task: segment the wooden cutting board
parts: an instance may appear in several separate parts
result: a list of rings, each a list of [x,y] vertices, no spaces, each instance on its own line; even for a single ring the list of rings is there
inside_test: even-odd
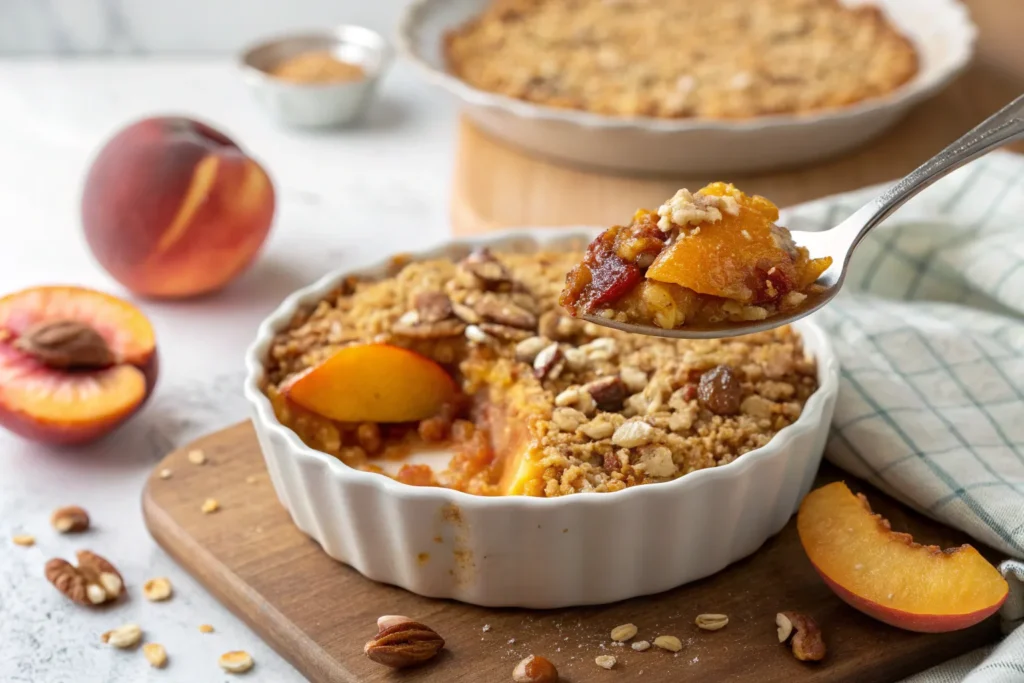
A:
[[[916,107],[899,125],[862,149],[851,154],[803,168],[751,176],[709,177],[629,177],[576,169],[531,157],[485,135],[464,120],[460,127],[452,191],[451,216],[455,234],[471,234],[509,227],[561,225],[610,225],[625,222],[637,208],[655,208],[681,187],[697,188],[713,180],[731,181],[746,191],[766,196],[781,207],[901,177],[992,113],[1024,91],[1024,2],[1001,0],[965,0],[979,31],[977,59],[970,69],[944,92]],[[1024,153],[1024,142],[1010,147]]]
[[[511,680],[511,670],[520,659],[534,652],[554,661],[565,683],[632,681],[666,683],[692,680],[743,683],[880,683],[894,681],[997,639],[998,625],[993,618],[963,632],[929,635],[901,631],[876,622],[846,606],[826,588],[802,553],[793,522],[751,557],[710,578],[665,593],[604,606],[544,611],[480,608],[452,601],[422,598],[395,587],[373,582],[325,555],[317,544],[295,528],[274,495],[251,424],[243,423],[207,436],[167,456],[155,469],[142,496],[145,521],[155,540],[217,597],[314,683],[405,681],[445,683],[498,683]],[[365,659],[362,644],[376,633],[375,619],[385,613],[410,615],[438,630],[448,643],[440,658],[421,668],[398,673]],[[775,638],[774,615],[782,609],[809,613],[821,623],[829,652],[823,664],[800,664]],[[891,520],[895,529],[910,531],[921,541],[946,547],[966,542],[964,536],[913,513],[875,491],[866,490],[876,509]],[[639,627],[638,641],[666,633],[678,636],[686,646],[676,655],[653,648],[645,652],[610,646],[610,629],[629,621]],[[723,631],[700,632],[692,622],[697,613],[726,613],[731,621]],[[619,657],[614,672],[598,668],[593,658],[610,653]],[[205,466],[190,464],[187,451],[201,448],[209,459]],[[222,508],[214,514],[202,514],[200,504],[212,496]],[[818,484],[839,478],[835,469],[824,469]],[[161,480],[157,472],[170,468],[172,477]],[[867,489],[862,483],[849,481],[855,490]]]

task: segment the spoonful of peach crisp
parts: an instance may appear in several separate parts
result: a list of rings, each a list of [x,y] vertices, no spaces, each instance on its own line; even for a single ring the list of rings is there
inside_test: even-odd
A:
[[[836,296],[845,279],[852,253],[864,236],[913,196],[954,170],[1008,142],[1024,137],[1024,99],[1022,95],[936,155],[835,227],[821,232],[790,231],[778,225],[779,209],[764,197],[745,194],[730,184],[713,183],[693,193],[682,189],[655,211],[637,210],[629,225],[607,228],[588,246],[583,261],[568,273],[559,303],[573,314],[593,323],[638,334],[682,338],[713,338],[749,334],[788,324],[819,309]]]

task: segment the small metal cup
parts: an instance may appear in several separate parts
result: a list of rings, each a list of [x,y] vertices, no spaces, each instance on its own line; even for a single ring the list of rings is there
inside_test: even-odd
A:
[[[252,46],[241,54],[241,63],[244,79],[255,97],[278,121],[286,125],[303,128],[320,128],[346,125],[358,118],[370,103],[379,81],[392,60],[392,53],[384,38],[370,29],[352,25],[342,25],[328,30],[303,32],[271,39]],[[360,80],[331,83],[296,83],[273,76],[268,72],[276,65],[297,55],[315,51],[328,51],[337,59],[360,65],[366,74]]]

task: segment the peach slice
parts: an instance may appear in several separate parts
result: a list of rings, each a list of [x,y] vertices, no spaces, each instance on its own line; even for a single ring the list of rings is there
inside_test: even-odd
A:
[[[267,173],[230,138],[202,123],[181,117],[155,117],[131,124],[106,143],[90,167],[82,194],[82,221],[87,242],[97,260],[116,279],[135,293],[155,297],[187,297],[217,290],[242,272],[255,258],[270,229],[275,205],[274,187]]]
[[[836,482],[812,491],[802,502],[798,515],[797,528],[804,549],[815,569],[838,596],[853,607],[883,622],[902,629],[921,632],[946,632],[970,627],[995,613],[1007,598],[1008,585],[999,572],[970,545],[947,550],[915,543],[910,535],[892,531],[887,520],[872,512],[866,498],[852,493],[844,482]]]
[[[102,436],[133,414],[146,400],[156,381],[157,359],[154,330],[143,314],[126,302],[94,290],[76,287],[41,287],[22,291],[0,298],[0,425],[29,439],[58,444],[82,443]]]
[[[284,395],[302,408],[336,421],[393,423],[419,421],[438,415],[444,406],[454,400],[458,390],[451,376],[436,362],[411,350],[387,344],[361,344],[344,347],[319,364],[289,379],[281,388]]]
[[[763,303],[789,291],[803,289],[814,282],[831,264],[831,258],[809,259],[807,250],[794,245],[787,230],[776,225],[779,218],[778,208],[770,201],[758,195],[747,195],[724,183],[713,183],[699,191],[704,195],[731,196],[738,202],[739,212],[736,216],[724,213],[720,221],[702,224],[683,238],[676,240],[661,253],[647,271],[646,278],[656,281],[677,284],[702,294],[737,300],[746,303]]]

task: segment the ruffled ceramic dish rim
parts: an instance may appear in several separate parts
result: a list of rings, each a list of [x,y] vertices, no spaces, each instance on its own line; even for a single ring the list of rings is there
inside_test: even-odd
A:
[[[433,6],[452,0],[415,0],[407,5],[400,19],[396,42],[398,51],[426,76],[428,81],[447,90],[469,104],[483,108],[506,111],[520,118],[555,122],[588,128],[629,129],[648,132],[677,133],[687,131],[750,131],[768,128],[801,127],[823,122],[857,118],[875,111],[911,105],[939,91],[952,81],[970,62],[973,57],[978,31],[966,7],[958,0],[932,0],[934,12],[949,12],[949,25],[957,25],[963,30],[953,45],[954,53],[946,65],[919,65],[919,71],[911,80],[889,93],[844,107],[802,114],[786,114],[759,116],[746,119],[683,118],[669,119],[654,117],[616,117],[579,110],[550,107],[475,88],[454,75],[436,67],[420,54],[413,36],[419,29],[421,15]],[[884,6],[885,1],[871,3]],[[906,28],[898,26],[906,36]]]
[[[428,500],[465,507],[507,506],[511,509],[540,506],[589,505],[610,505],[638,496],[674,496],[689,488],[717,478],[738,478],[759,461],[782,454],[797,435],[824,429],[819,421],[828,399],[839,391],[839,364],[830,341],[822,328],[809,319],[803,320],[801,336],[813,333],[816,338],[814,357],[818,366],[819,386],[806,402],[798,420],[775,434],[766,445],[748,452],[727,464],[695,471],[666,482],[647,484],[595,495],[577,494],[548,498],[520,496],[482,496],[440,487],[417,487],[401,483],[387,476],[351,468],[333,456],[305,445],[293,430],[279,422],[267,397],[259,387],[265,375],[264,360],[276,333],[288,325],[299,310],[322,299],[347,276],[379,277],[385,274],[391,261],[390,257],[335,269],[315,282],[292,293],[260,324],[255,340],[246,351],[244,395],[262,426],[280,436],[289,447],[288,457],[310,458],[325,464],[340,479],[373,486],[388,495],[401,500]],[[483,246],[520,252],[546,248],[559,249],[568,245],[588,243],[601,229],[573,227],[520,229],[495,232],[485,236],[447,241],[436,247],[406,254],[414,261],[457,257],[473,248]]]

